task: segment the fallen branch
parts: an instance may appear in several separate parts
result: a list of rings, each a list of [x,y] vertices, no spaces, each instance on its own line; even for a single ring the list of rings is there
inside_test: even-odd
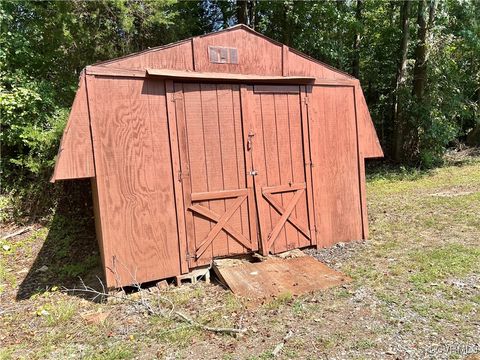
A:
[[[135,283],[134,287],[136,287],[140,295],[140,299],[132,299],[125,295],[118,296],[107,292],[103,283],[100,278],[97,278],[101,285],[102,289],[101,292],[85,284],[83,280],[80,278],[82,288],[66,289],[63,290],[67,292],[79,292],[88,293],[93,295],[92,300],[95,300],[100,297],[102,299],[114,298],[120,301],[128,302],[139,307],[151,315],[170,317],[173,315],[192,326],[203,330],[217,333],[238,334],[247,333],[247,328],[223,328],[206,326],[201,324],[184,314],[178,311],[174,311],[175,306],[171,300],[158,294],[157,295],[157,305],[153,304],[145,295],[145,290],[141,289],[140,284]],[[162,309],[160,305],[161,302],[169,304],[169,309]]]
[[[201,329],[212,332],[227,333],[244,333],[248,330],[245,328],[220,328],[203,325],[195,321],[184,314],[180,312],[176,311],[175,310],[175,315],[187,322],[191,325],[195,327],[201,328]]]
[[[28,227],[21,229],[13,233],[5,235],[6,236],[2,237],[2,240],[7,240],[11,238],[15,237],[29,231],[34,227],[32,226],[28,226]]]
[[[272,352],[272,356],[275,357],[277,357],[283,348],[286,342],[293,336],[293,332],[291,331],[289,331],[285,337],[284,337],[282,342],[278,344]]]

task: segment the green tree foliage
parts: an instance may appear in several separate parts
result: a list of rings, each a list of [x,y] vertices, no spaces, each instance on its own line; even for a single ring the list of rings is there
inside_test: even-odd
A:
[[[413,90],[418,37],[417,12],[418,1],[412,2],[409,17],[409,41],[403,87],[396,86],[402,36],[401,11],[402,1],[363,0],[358,13],[358,1],[350,0],[330,1],[232,1],[117,0],[113,1],[48,1],[44,2],[0,1],[0,98],[2,169],[2,190],[8,190],[20,182],[43,181],[50,175],[59,140],[77,86],[79,73],[86,65],[196,35],[225,28],[241,21],[261,32],[349,73],[358,72],[383,146],[389,157],[395,140],[394,111],[396,101],[402,106],[402,119],[409,130],[402,140],[402,161],[427,166],[437,164],[445,148],[454,141],[464,140],[468,132],[480,131],[479,103],[480,99],[480,2],[473,0],[437,0],[435,19],[429,26],[425,43],[428,56],[425,90],[420,101]],[[434,0],[426,0],[427,8]]]
[[[161,1],[65,2],[0,2],[1,35],[0,40],[0,114],[2,123],[1,142],[3,191],[24,182],[46,179],[51,173],[58,144],[77,86],[79,73],[88,64],[177,40],[177,34],[183,35],[190,30],[174,24],[179,12],[171,0]]]

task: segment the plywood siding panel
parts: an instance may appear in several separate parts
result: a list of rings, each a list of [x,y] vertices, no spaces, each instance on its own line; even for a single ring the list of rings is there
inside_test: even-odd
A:
[[[76,94],[65,130],[63,134],[59,150],[53,175],[51,181],[70,179],[95,177],[95,173],[90,126],[87,98],[87,93],[84,75],[82,74],[79,80],[79,87]]]
[[[313,167],[312,166],[315,210],[315,220],[317,227],[317,246],[327,246],[340,241],[348,241],[362,239],[362,221],[360,191],[359,167],[353,87],[326,87],[314,86],[309,104],[310,137]]]
[[[367,105],[365,99],[363,92],[360,86],[356,85],[356,96],[357,110],[359,134],[359,139],[361,156],[365,158],[370,158],[383,157],[384,155]]]
[[[264,75],[282,75],[282,46],[274,43],[241,28],[221,32],[207,36],[194,38],[193,42],[194,46],[195,70],[206,72],[217,72],[238,73]],[[226,47],[237,49],[238,57],[238,63],[212,63],[209,56],[208,46]]]
[[[173,276],[180,274],[179,246],[177,233],[172,171],[171,164],[166,111],[164,83],[159,81],[138,79],[88,78],[92,123],[93,140],[97,173],[98,200],[101,217],[102,233],[107,282],[108,286],[118,286],[130,284],[136,281],[143,282]]]
[[[137,54],[102,64],[102,66],[117,68],[136,69],[156,68],[159,69],[187,70],[193,70],[193,62],[191,41],[187,39],[187,41],[173,45],[169,47],[161,48]]]

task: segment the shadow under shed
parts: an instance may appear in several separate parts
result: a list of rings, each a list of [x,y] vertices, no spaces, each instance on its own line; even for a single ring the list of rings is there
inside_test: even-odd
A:
[[[104,282],[98,245],[96,239],[91,190],[90,185],[90,179],[85,179],[54,184],[60,186],[59,197],[54,214],[48,225],[48,233],[37,255],[26,276],[19,287],[16,296],[17,300],[27,299],[36,294],[48,291],[55,286],[61,289],[69,289],[78,288],[81,284],[81,279],[89,286],[101,289],[100,279]],[[88,299],[92,295],[74,291],[73,295]]]

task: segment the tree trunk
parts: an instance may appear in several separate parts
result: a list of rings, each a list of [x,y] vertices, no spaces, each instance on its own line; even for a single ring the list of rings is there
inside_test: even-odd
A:
[[[252,29],[255,29],[256,27],[257,17],[257,13],[256,0],[252,0],[248,3],[250,4],[248,11],[249,15],[249,24]]]
[[[412,92],[417,106],[421,106],[424,100],[425,91],[427,83],[428,47],[428,36],[429,30],[433,25],[435,14],[435,0],[430,0],[429,5],[429,9],[428,21],[427,18],[427,0],[420,0],[418,4],[417,24],[418,26],[417,40],[418,42],[415,49],[415,62],[413,76],[413,87]],[[409,124],[407,131],[406,140],[407,146],[406,153],[413,159],[419,150],[419,139],[418,118]]]
[[[397,162],[403,161],[403,149],[405,121],[402,111],[402,105],[400,102],[399,94],[405,85],[405,78],[409,38],[409,16],[411,7],[411,3],[409,0],[405,0],[402,4],[400,9],[401,15],[401,21],[402,35],[399,52],[400,55],[397,67],[396,83],[395,84],[393,106],[394,129],[393,150],[393,159]]]
[[[415,49],[415,61],[413,81],[413,93],[418,101],[423,98],[426,82],[426,74],[427,68],[426,64],[427,54],[427,46],[426,42],[427,38],[427,22],[425,13],[426,5],[426,0],[420,0],[418,4],[418,14],[417,18],[418,32],[418,41],[417,45]]]
[[[477,121],[472,130],[467,134],[466,143],[467,145],[472,146],[480,146],[480,121]],[[476,96],[477,110],[480,105],[480,88],[476,90]],[[475,118],[476,119],[480,119],[480,111],[476,110],[474,114]]]
[[[418,15],[417,19],[418,31],[418,42],[415,51],[415,61],[413,83],[413,93],[419,102],[423,99],[427,80],[428,47],[427,41],[428,37],[428,33],[434,22],[435,12],[435,7],[436,5],[435,0],[431,0],[429,6],[429,12],[428,23],[426,17],[426,0],[420,0],[418,8]]]
[[[288,2],[284,2],[283,7],[283,20],[282,18],[283,26],[282,41],[285,45],[290,46],[292,46],[292,33],[291,18],[291,14],[293,11],[294,2],[291,6]]]
[[[247,9],[248,1],[246,0],[237,0],[236,4],[236,8],[237,18],[238,24],[248,24],[248,13]]]
[[[359,68],[360,56],[360,46],[361,38],[360,29],[363,24],[362,14],[363,4],[363,0],[357,0],[356,13],[356,29],[354,39],[353,49],[354,51],[354,55],[352,67],[352,73],[354,77],[359,78],[359,74],[360,72]]]

